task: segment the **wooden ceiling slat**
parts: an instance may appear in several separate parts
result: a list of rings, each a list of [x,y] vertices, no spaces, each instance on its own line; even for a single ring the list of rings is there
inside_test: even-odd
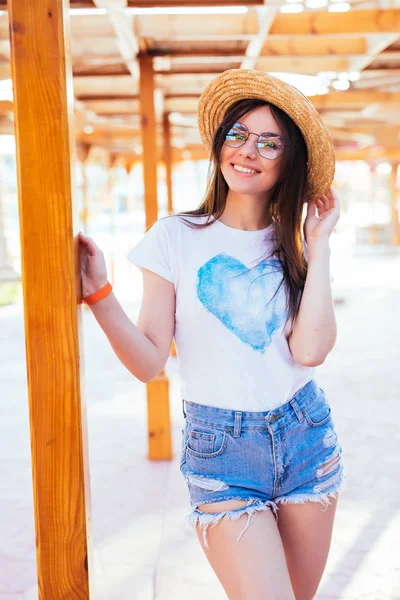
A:
[[[130,40],[136,39],[138,54],[130,53],[129,59],[135,62],[138,56],[153,56],[156,75],[156,90],[165,97],[165,110],[178,113],[187,118],[195,118],[199,96],[210,80],[222,70],[240,67],[253,42],[257,40],[257,57],[253,57],[253,67],[264,71],[314,75],[322,71],[343,72],[364,69],[347,92],[332,92],[312,99],[328,123],[349,127],[353,123],[370,124],[394,122],[400,88],[400,9],[384,9],[370,8],[341,13],[332,13],[325,10],[306,10],[300,14],[276,13],[268,35],[260,35],[259,12],[268,12],[264,0],[246,1],[248,13],[218,16],[204,15],[170,15],[151,14],[132,17],[123,11],[120,3],[119,23]],[[138,86],[128,68],[118,32],[109,15],[71,15],[71,39],[75,93],[79,101],[79,127],[86,122],[93,125],[94,114],[105,117],[104,134],[110,147],[121,147],[121,134],[117,134],[117,121],[112,121],[113,116],[119,118],[119,131],[127,126],[126,148],[132,133],[131,128],[138,113]],[[9,79],[8,16],[3,14],[0,18],[0,79]],[[127,6],[183,6],[176,0],[124,0]],[[70,7],[93,8],[111,0],[71,0]],[[180,136],[180,143],[190,142],[189,129],[173,124],[173,136]],[[215,6],[215,0],[187,0],[185,6]],[[11,103],[0,103],[0,113],[5,124]],[[242,0],[221,0],[218,5],[242,5]],[[5,6],[5,0],[0,0],[0,6]],[[379,139],[375,130],[372,135]]]
[[[358,34],[379,33],[400,33],[400,9],[391,9],[385,10],[371,9],[369,10],[360,10],[354,11],[354,18],[350,17],[349,13],[333,13],[325,11],[320,11],[306,12],[298,14],[278,14],[271,28],[270,33],[275,34],[296,35],[300,34],[305,35],[347,34],[354,33]]]

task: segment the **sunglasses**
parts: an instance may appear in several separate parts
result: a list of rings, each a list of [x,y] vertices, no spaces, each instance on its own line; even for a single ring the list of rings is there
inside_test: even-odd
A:
[[[261,157],[271,160],[275,160],[282,154],[283,149],[286,145],[278,134],[267,132],[265,132],[259,135],[249,131],[245,125],[239,122],[236,122],[225,135],[224,144],[233,148],[238,148],[244,145],[248,140],[250,135],[254,135],[257,137],[256,146],[257,150]]]

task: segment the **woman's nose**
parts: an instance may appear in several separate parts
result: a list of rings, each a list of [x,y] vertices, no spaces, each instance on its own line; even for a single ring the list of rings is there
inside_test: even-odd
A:
[[[238,149],[241,156],[246,156],[250,158],[255,158],[257,153],[256,144],[256,140],[251,139],[250,135],[249,137],[243,145]]]

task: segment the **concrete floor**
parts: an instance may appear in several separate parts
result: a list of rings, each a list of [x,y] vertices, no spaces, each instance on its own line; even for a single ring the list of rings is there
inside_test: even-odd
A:
[[[347,476],[346,486],[340,497],[331,552],[316,600],[400,600],[400,407],[400,349],[400,253],[383,249],[358,251],[344,257],[335,275],[334,288],[336,298],[345,300],[337,308],[339,335],[335,350],[319,370],[319,382],[328,394],[344,453]],[[90,312],[84,311],[84,333],[87,407],[88,415],[94,554],[95,600],[216,600],[226,598],[199,547],[196,537],[185,521],[189,506],[187,493],[176,459],[168,463],[150,463],[146,458],[146,419],[145,386],[133,378],[118,361]],[[0,600],[37,599],[35,555],[22,307],[18,305],[0,309],[0,456]],[[140,293],[140,277],[134,267],[125,267],[130,275],[116,284],[116,292],[130,316],[136,318]],[[171,406],[175,457],[179,454],[182,418],[175,358],[171,358],[167,366],[171,389]]]

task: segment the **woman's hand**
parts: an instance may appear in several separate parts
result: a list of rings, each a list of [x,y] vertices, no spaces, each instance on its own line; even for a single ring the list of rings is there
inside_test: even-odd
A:
[[[85,236],[81,231],[79,234],[79,250],[80,266],[82,282],[82,297],[84,298],[97,291],[107,283],[107,270],[103,252],[101,250],[90,237]]]
[[[307,214],[304,225],[305,238],[309,247],[314,242],[323,239],[328,240],[339,218],[340,214],[339,198],[331,187],[329,192],[317,200],[308,204]]]

